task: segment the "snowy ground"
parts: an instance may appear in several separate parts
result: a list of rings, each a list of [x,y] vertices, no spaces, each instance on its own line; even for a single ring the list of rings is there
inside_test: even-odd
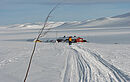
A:
[[[52,22],[48,23],[48,28],[50,29],[49,31],[44,38],[56,38],[66,36],[79,36],[89,41],[89,43],[79,43],[69,46],[68,43],[38,43],[35,54],[34,55],[29,74],[28,79],[27,77],[27,82],[130,82],[130,24],[129,26],[130,18],[130,13],[113,17],[107,17],[96,19],[91,21],[73,22],[66,23],[62,22],[58,22],[56,23]],[[33,47],[34,43],[33,41],[36,37],[38,34],[39,30],[43,25],[42,23],[38,23],[30,24],[32,23],[27,23],[25,24],[20,24],[5,26],[0,26],[0,82],[23,82],[24,78],[27,68]]]
[[[54,38],[66,35],[73,35],[80,36],[85,38],[90,42],[88,43],[82,43],[74,44],[70,46],[66,43],[38,43],[37,49],[32,62],[31,68],[27,82],[130,82],[130,31],[130,27],[119,27],[121,28],[114,27],[116,28],[113,27],[109,28],[99,28],[67,29],[52,29],[45,37],[49,37]],[[23,81],[27,67],[34,43],[31,40],[35,38],[37,35],[39,31],[38,29],[28,29],[12,28],[2,27],[4,28],[0,28],[0,82],[23,82]]]

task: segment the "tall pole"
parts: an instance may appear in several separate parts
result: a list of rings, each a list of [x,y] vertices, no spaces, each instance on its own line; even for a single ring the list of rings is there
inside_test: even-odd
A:
[[[36,49],[37,43],[37,41],[40,37],[47,24],[47,22],[52,12],[56,9],[59,4],[56,5],[56,6],[52,8],[50,12],[48,14],[46,18],[43,26],[38,35],[34,44],[33,48],[29,62],[26,73],[24,78],[24,82],[26,82],[29,72],[31,65],[34,54]],[[46,34],[45,32],[44,36]]]

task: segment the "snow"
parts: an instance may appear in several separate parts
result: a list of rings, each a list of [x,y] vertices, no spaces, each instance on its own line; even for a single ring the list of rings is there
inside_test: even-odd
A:
[[[79,22],[75,23],[77,22],[73,23],[66,23],[61,26],[56,27],[59,29],[65,28],[63,29],[67,28],[66,29],[70,28],[68,29],[77,28],[89,28],[98,27],[102,28],[107,27],[111,28],[112,27],[126,27],[130,26],[130,22],[129,24],[130,20],[130,13],[125,14],[112,17],[104,17],[92,20],[88,20]]]
[[[36,23],[32,23],[18,24],[11,25],[5,26],[8,28],[15,28],[28,29],[41,29],[43,27],[44,23],[38,22]],[[63,22],[48,22],[46,26],[46,29],[53,28],[61,25],[65,23]]]
[[[128,24],[125,25],[126,22],[121,22],[124,21],[128,21],[130,20],[126,17],[129,17],[128,13],[127,16],[122,16],[108,17],[102,18],[91,21],[71,22],[50,22],[47,28],[45,29],[51,29],[49,30],[50,31],[46,30],[43,32],[48,31],[48,32],[44,38],[54,38],[66,36],[79,36],[89,41],[89,43],[74,43],[70,46],[66,43],[43,43],[45,42],[38,43],[35,54],[34,55],[29,74],[27,80],[27,82],[130,82],[130,29],[130,25]],[[34,38],[38,35],[39,29],[42,28],[42,23],[28,23],[24,24],[20,24],[5,26],[0,26],[0,78],[0,82],[23,82],[24,77],[26,72],[29,60],[33,47],[34,41],[33,43]],[[94,24],[96,23],[97,24],[93,27],[89,27],[86,25]],[[123,26],[118,27],[119,23],[123,24],[121,25]],[[118,20],[118,25],[115,21],[117,22]],[[115,26],[112,25],[115,24]]]

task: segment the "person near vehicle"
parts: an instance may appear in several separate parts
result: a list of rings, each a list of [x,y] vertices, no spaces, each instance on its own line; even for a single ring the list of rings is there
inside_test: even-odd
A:
[[[72,45],[72,37],[70,35],[69,40],[69,45]]]

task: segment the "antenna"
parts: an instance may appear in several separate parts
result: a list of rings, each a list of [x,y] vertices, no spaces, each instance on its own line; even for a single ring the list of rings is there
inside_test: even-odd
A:
[[[28,66],[25,77],[24,78],[24,82],[26,82],[28,75],[31,65],[34,54],[36,49],[37,43],[37,41],[40,37],[47,24],[47,22],[52,12],[56,9],[59,4],[59,2],[57,5],[52,8],[52,9],[48,14],[45,20],[45,22],[37,37],[33,47],[32,53],[30,58]],[[46,35],[46,33],[43,34]]]

